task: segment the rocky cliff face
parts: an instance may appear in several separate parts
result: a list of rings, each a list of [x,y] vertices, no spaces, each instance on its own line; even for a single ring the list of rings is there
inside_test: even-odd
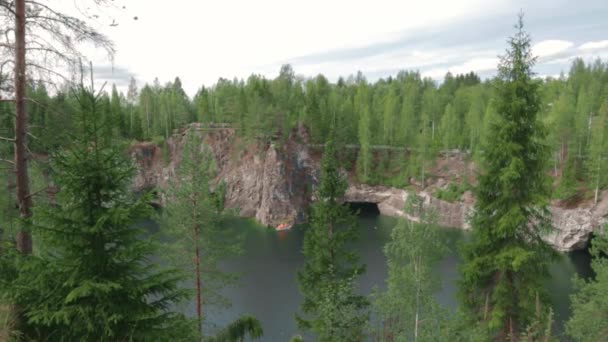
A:
[[[186,134],[197,134],[201,144],[205,144],[212,150],[218,170],[217,181],[223,180],[226,185],[226,207],[237,209],[242,217],[255,217],[257,221],[265,225],[275,226],[281,223],[294,223],[302,221],[311,196],[311,184],[315,183],[318,166],[310,156],[307,146],[308,135],[304,127],[299,127],[291,132],[285,143],[281,145],[261,142],[244,146],[232,129],[207,127],[200,124],[193,124],[176,134],[167,141],[168,161],[164,163],[161,149],[156,145],[145,143],[131,146],[131,155],[136,162],[137,171],[133,186],[136,191],[155,188],[164,189],[170,180],[175,178],[175,170],[180,161],[179,157]]]
[[[228,207],[236,208],[243,217],[254,217],[260,224],[275,226],[281,223],[295,223],[303,221],[314,187],[317,183],[318,156],[313,156],[308,146],[309,137],[305,128],[301,126],[293,130],[283,144],[259,142],[245,146],[230,128],[216,128],[193,124],[186,129],[176,134],[167,141],[167,151],[164,159],[162,149],[155,145],[143,143],[132,146],[131,153],[139,168],[133,186],[136,191],[158,187],[162,190],[175,175],[185,134],[197,134],[201,143],[212,149],[219,172],[216,181],[223,180],[226,184],[226,203]],[[544,239],[559,251],[570,251],[584,248],[594,230],[606,222],[608,211],[608,192],[604,192],[598,204],[569,209],[554,205],[550,207],[555,230]],[[403,217],[416,221],[417,217],[410,217],[402,210],[409,192],[394,188],[351,183],[343,199],[348,202],[365,202],[376,203],[381,213],[388,216]],[[467,219],[474,204],[468,193],[463,200],[452,203],[435,198],[426,190],[417,192],[424,200],[425,206],[437,211],[441,226],[469,229]]]
[[[559,207],[555,204],[549,207],[552,217],[554,231],[543,238],[558,251],[571,251],[585,248],[594,230],[607,222],[606,217],[608,213],[608,190],[601,195],[602,200],[597,205],[568,209]],[[414,221],[418,221],[418,217],[413,217],[403,212],[404,204],[408,196],[408,192],[398,189],[378,186],[352,185],[348,189],[344,200],[351,202],[368,202],[377,203],[380,213],[387,216],[404,217]],[[466,229],[470,228],[467,218],[472,213],[473,205],[462,201],[452,203],[434,198],[427,191],[422,191],[417,194],[423,198],[425,207],[435,210],[439,216],[439,222],[442,226]]]

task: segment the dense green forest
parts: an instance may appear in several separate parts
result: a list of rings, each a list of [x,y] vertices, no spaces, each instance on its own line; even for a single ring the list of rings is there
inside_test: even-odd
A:
[[[113,139],[154,141],[160,145],[177,129],[191,122],[225,123],[238,129],[238,134],[245,139],[282,139],[295,124],[302,121],[310,131],[313,144],[323,144],[328,136],[331,122],[336,121],[335,136],[338,144],[351,144],[360,146],[356,160],[359,179],[363,182],[405,186],[409,177],[423,178],[428,165],[439,151],[457,149],[470,152],[475,161],[483,151],[481,142],[495,115],[496,83],[493,79],[482,81],[476,74],[454,75],[448,73],[441,83],[422,77],[415,71],[403,71],[392,77],[369,83],[360,73],[331,83],[322,75],[308,79],[297,76],[289,65],[284,65],[275,80],[252,74],[247,80],[220,80],[211,87],[202,87],[191,100],[182,88],[179,78],[162,86],[158,80],[139,89],[132,78],[126,97],[114,87],[102,95],[100,113],[105,137]],[[548,130],[546,141],[551,147],[551,158],[546,170],[557,178],[555,198],[572,199],[589,189],[587,196],[593,197],[593,191],[606,185],[602,162],[605,157],[608,107],[608,64],[600,60],[590,63],[576,58],[568,72],[557,79],[550,78],[539,80],[541,99],[539,116]],[[50,95],[43,83],[28,85],[29,108],[31,119],[31,151],[43,154],[61,146],[74,124],[73,117],[78,110],[75,99],[67,87]],[[377,145],[408,148],[411,153],[390,155],[386,152],[374,155],[370,147]],[[2,132],[11,132],[11,104],[3,103],[1,111]]]
[[[211,181],[218,175],[212,156],[192,135],[185,145],[177,175],[163,192],[171,202],[157,212],[151,206],[152,193],[134,194],[130,186],[136,169],[125,151],[135,141],[151,141],[163,147],[170,136],[193,121],[232,127],[247,144],[262,140],[281,143],[293,127],[302,123],[310,131],[312,145],[324,146],[318,187],[310,209],[302,249],[304,263],[296,278],[303,298],[299,313],[293,313],[300,329],[315,341],[554,341],[553,314],[543,282],[549,278],[549,263],[556,254],[541,237],[552,230],[547,206],[552,197],[568,201],[598,198],[598,191],[606,186],[605,157],[608,114],[608,62],[574,60],[568,72],[557,79],[536,79],[530,41],[520,14],[514,35],[509,38],[495,78],[482,81],[475,73],[445,76],[441,83],[422,77],[418,71],[402,71],[395,76],[369,83],[361,73],[331,82],[322,75],[308,79],[297,76],[289,65],[283,66],[275,80],[253,75],[246,80],[220,80],[210,88],[202,87],[191,100],[178,78],[162,86],[158,80],[139,89],[133,78],[126,95],[112,89],[95,90],[93,85],[69,84],[52,91],[42,82],[24,82],[25,59],[15,54],[15,100],[0,102],[0,179],[5,190],[0,198],[0,339],[23,341],[239,341],[263,338],[263,328],[255,317],[244,315],[223,327],[207,329],[209,307],[227,304],[220,290],[237,278],[220,267],[223,260],[242,251],[238,236],[226,243],[227,227],[236,214],[224,207],[224,184]],[[384,250],[388,266],[387,290],[375,290],[370,297],[359,294],[356,280],[367,270],[350,244],[360,238],[353,211],[341,202],[348,184],[342,169],[351,167],[360,181],[406,187],[412,177],[424,184],[428,168],[443,149],[464,151],[479,169],[470,238],[459,250],[458,309],[450,314],[433,297],[439,283],[432,271],[447,248],[439,236],[437,215],[413,193],[403,210],[420,218],[419,223],[399,219]],[[572,312],[564,334],[576,341],[603,341],[608,334],[608,230],[598,230],[591,249],[594,278],[575,280],[577,291],[571,296]],[[79,38],[78,24],[48,8],[30,7],[29,20],[50,20],[38,14],[45,9]],[[24,11],[24,1],[15,1],[20,7],[0,2],[9,13]],[[158,233],[141,226],[145,221],[159,222]],[[181,308],[192,303],[197,315],[190,318]],[[348,145],[356,154],[339,153]],[[25,26],[25,14],[14,16]],[[24,37],[14,50],[25,47]],[[99,36],[85,31],[93,40]]]

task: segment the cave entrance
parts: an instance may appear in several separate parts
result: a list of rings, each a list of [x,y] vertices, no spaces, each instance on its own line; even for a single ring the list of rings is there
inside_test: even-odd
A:
[[[359,216],[364,217],[372,217],[379,216],[380,212],[377,203],[371,202],[347,202],[347,203],[351,210],[358,213]]]

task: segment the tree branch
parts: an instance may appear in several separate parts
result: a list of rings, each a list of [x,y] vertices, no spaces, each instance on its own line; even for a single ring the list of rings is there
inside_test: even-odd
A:
[[[42,47],[26,47],[26,51],[40,51],[52,53],[56,55],[61,58],[68,58],[65,54],[60,52],[57,50],[52,48]]]
[[[1,159],[0,157],[0,162],[3,162],[13,165],[15,164],[14,161],[9,160],[5,159]]]
[[[0,0],[0,7],[4,8],[5,9],[11,13],[11,14],[16,16],[16,14],[15,12],[7,1],[3,0]]]
[[[33,63],[30,62],[25,64],[29,67],[37,68],[41,70],[49,73],[59,77],[63,79],[68,82],[70,82],[70,80],[63,75],[55,71],[41,66],[37,64]]]
[[[49,186],[45,187],[44,188],[32,193],[29,194],[25,197],[28,198],[33,197],[37,195],[42,192],[46,191],[50,188],[48,187]]]
[[[8,138],[0,136],[0,140],[6,141],[13,142],[16,140],[12,138]]]

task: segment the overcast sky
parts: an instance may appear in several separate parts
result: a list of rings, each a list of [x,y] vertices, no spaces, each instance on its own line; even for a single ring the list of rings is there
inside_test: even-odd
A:
[[[380,0],[368,1],[346,0],[314,0],[300,1],[278,0],[174,0],[168,1],[134,0],[115,0],[127,7],[116,16],[119,26],[100,28],[115,41],[117,52],[113,65],[97,57],[97,79],[110,81],[123,89],[132,75],[137,79],[140,87],[146,82],[151,83],[157,76],[162,84],[179,76],[188,94],[193,95],[201,85],[211,86],[220,78],[245,78],[253,72],[271,78],[276,76],[282,64],[290,63],[297,74],[309,77],[322,73],[332,80],[362,71],[370,81],[395,74],[399,70],[419,70],[423,76],[428,76],[440,81],[448,70],[455,74],[474,71],[485,77],[494,76],[498,55],[504,51],[507,37],[512,34],[518,11],[524,9],[526,28],[532,36],[535,53],[540,57],[535,71],[540,75],[555,75],[568,70],[571,61],[576,55],[591,60],[597,57],[608,59],[608,0],[444,0]]]

